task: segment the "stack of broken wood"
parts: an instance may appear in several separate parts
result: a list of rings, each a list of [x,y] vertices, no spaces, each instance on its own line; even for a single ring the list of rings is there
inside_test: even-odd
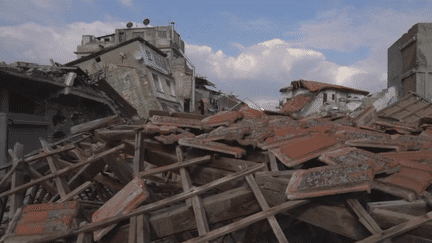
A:
[[[246,104],[236,111],[223,111],[208,117],[193,114],[179,113],[153,112],[149,121],[126,121],[114,116],[75,126],[71,130],[71,136],[54,144],[41,139],[41,149],[25,157],[19,144],[9,151],[13,161],[2,169],[6,171],[0,182],[1,217],[3,230],[2,242],[243,242],[432,242],[432,221],[430,186],[432,180],[432,118],[425,116],[415,123],[408,124],[379,116],[373,107],[366,109],[357,116],[331,115],[294,120],[290,115],[251,109]]]

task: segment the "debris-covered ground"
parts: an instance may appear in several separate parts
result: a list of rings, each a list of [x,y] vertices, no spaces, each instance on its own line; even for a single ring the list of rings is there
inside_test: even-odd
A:
[[[295,115],[286,107],[279,112],[267,112],[251,109],[245,104],[236,111],[223,111],[208,117],[192,114],[154,111],[150,120],[132,121],[113,116],[78,125],[71,128],[71,136],[54,144],[41,140],[41,149],[25,156],[22,145],[18,144],[9,152],[14,161],[2,168],[5,172],[0,182],[1,213],[4,242],[253,242],[432,242],[432,212],[428,211],[432,203],[432,197],[428,190],[432,180],[432,116],[432,104],[413,93],[385,108],[375,99],[350,114],[333,112],[324,115],[302,118]],[[373,103],[380,106],[378,112]]]

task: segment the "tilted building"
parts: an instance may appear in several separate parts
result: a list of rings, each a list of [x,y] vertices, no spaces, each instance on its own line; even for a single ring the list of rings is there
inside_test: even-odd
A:
[[[81,45],[77,46],[76,56],[80,58],[65,65],[70,66],[78,66],[84,70],[90,75],[105,75],[107,80],[138,112],[141,117],[149,117],[149,110],[179,111],[190,112],[194,111],[204,114],[210,114],[232,107],[240,102],[236,97],[205,88],[210,82],[202,77],[196,77],[194,66],[185,54],[185,45],[180,36],[174,29],[174,24],[167,26],[116,29],[113,34],[96,37],[92,35],[83,35]]]

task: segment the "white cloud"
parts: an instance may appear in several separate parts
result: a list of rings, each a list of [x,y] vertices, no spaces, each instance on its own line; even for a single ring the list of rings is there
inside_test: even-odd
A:
[[[42,64],[49,64],[49,59],[51,58],[60,63],[64,63],[76,59],[76,55],[73,53],[81,42],[82,35],[91,34],[97,36],[113,33],[115,28],[120,28],[126,24],[120,22],[110,23],[104,23],[98,21],[91,23],[77,22],[61,27],[44,26],[31,22],[17,26],[10,26],[0,27],[0,53],[7,53],[0,58],[8,63],[16,61],[25,61],[34,62]]]
[[[126,6],[132,6],[133,0],[119,0],[119,2]]]

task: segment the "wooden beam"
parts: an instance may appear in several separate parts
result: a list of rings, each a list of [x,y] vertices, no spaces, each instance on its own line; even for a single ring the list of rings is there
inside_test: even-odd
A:
[[[144,162],[143,158],[144,158],[143,154],[144,148],[142,148],[142,132],[140,131],[139,130],[136,134],[135,146],[134,165],[134,174],[138,174],[140,172],[144,170]]]
[[[63,198],[70,192],[70,190],[66,178],[63,176],[59,176],[54,178],[57,189],[62,199]],[[56,174],[58,170],[51,156],[47,156],[46,159],[49,165],[52,174]],[[42,145],[43,149],[43,150],[46,154],[50,150],[49,143],[41,138],[40,137],[40,141]]]
[[[263,211],[271,209],[270,208],[268,204],[260,190],[253,176],[249,174],[249,175],[245,176],[245,178],[250,187],[254,194]],[[275,215],[270,215],[267,219],[276,237],[280,243],[288,243],[288,241],[285,236],[278,222],[274,216]]]
[[[373,234],[379,234],[383,232],[382,230],[379,226],[361,205],[358,201],[357,199],[348,199],[347,202],[348,204],[355,213],[359,218],[360,222]]]
[[[353,198],[347,200],[347,203],[359,218],[359,220],[373,235],[380,234],[383,232],[383,231],[367,212],[358,201],[357,199]],[[392,243],[391,239],[386,239],[388,240],[383,241],[383,243]]]
[[[81,193],[85,190],[92,186],[93,184],[93,182],[89,181],[87,181],[66,195],[57,202],[60,203],[73,199],[73,197]]]
[[[271,172],[275,172],[279,171],[277,163],[276,156],[270,151],[268,151],[268,153],[270,161]]]
[[[92,233],[88,232],[84,232],[86,233],[82,233],[78,235],[76,243],[92,243],[93,241],[93,237]],[[80,226],[84,226],[88,223],[85,221],[84,221],[80,223]]]
[[[137,220],[137,225],[136,223],[137,229],[137,243],[150,243],[150,231],[149,218],[147,215],[143,214],[136,216]]]
[[[15,193],[10,196],[10,210],[9,214],[12,218],[17,209],[23,206],[24,193],[18,192]],[[18,164],[23,160],[24,152],[24,148],[22,144],[18,143],[16,143],[14,147],[14,151],[10,150],[9,151],[10,154],[12,158],[13,166],[17,167],[18,168]],[[20,186],[24,183],[24,174],[22,170],[20,169],[16,169],[14,173],[12,174],[11,189],[12,190]]]
[[[401,213],[414,212],[415,212],[417,216],[425,214],[430,211],[427,204],[424,200],[418,200],[411,202],[405,201],[407,200],[394,200],[396,201],[392,201],[372,202],[367,204],[367,210],[369,214],[373,214],[371,213],[376,209],[382,209]]]
[[[430,212],[426,214],[418,217],[416,217],[406,222],[392,227],[386,230],[385,230],[380,234],[373,235],[362,240],[357,242],[358,243],[368,243],[377,242],[397,236],[414,229],[432,220],[432,212]]]
[[[142,206],[135,210],[129,213],[122,215],[118,215],[107,219],[101,222],[91,223],[85,226],[75,230],[69,230],[58,234],[45,237],[46,238],[32,240],[27,243],[36,243],[49,242],[68,237],[85,232],[91,231],[108,226],[129,218],[135,216],[153,211],[167,206],[172,204],[203,193],[209,190],[214,188],[219,185],[236,179],[241,178],[249,174],[258,171],[266,166],[262,164],[250,168],[244,171],[232,174],[226,177],[220,179],[199,187],[195,187],[190,190],[191,191],[180,193],[169,198],[164,199],[147,205]],[[302,201],[295,201],[298,202],[304,202]]]
[[[40,174],[37,170],[33,168],[34,167],[28,164],[24,163],[23,162],[23,166],[25,170],[30,176],[33,180],[36,180],[44,177],[44,176]],[[43,181],[42,183],[41,181],[41,186],[47,190],[45,191],[51,194],[52,195],[54,195],[58,194],[58,193],[57,189],[53,186],[51,182],[47,181]]]
[[[219,228],[210,232],[203,236],[198,237],[184,242],[185,243],[203,243],[207,241],[212,240],[229,233],[234,232],[247,226],[257,222],[266,218],[272,215],[287,211],[298,206],[303,205],[309,202],[308,200],[296,200],[294,201],[289,201],[269,209],[252,215],[235,222]]]
[[[382,228],[390,228],[409,221],[416,218],[416,216],[411,215],[404,213],[397,212],[381,209],[375,209],[371,214],[372,217],[377,223]],[[432,239],[432,222],[427,222],[419,227],[414,229],[409,232],[409,234]]]
[[[206,215],[201,198],[197,195],[190,198],[193,208],[196,222],[199,235],[204,235],[209,231],[209,227],[208,222]],[[189,191],[192,186],[192,184],[190,176],[188,171],[183,167],[184,168],[180,168],[180,173],[183,189],[185,192]],[[176,146],[176,152],[179,164],[183,163],[183,155],[182,150],[180,146]],[[187,205],[190,201],[186,200]]]
[[[95,120],[85,123],[81,124],[71,127],[70,132],[71,130],[71,134],[75,134],[83,132],[85,132],[99,128],[108,126],[120,122],[120,120],[118,116],[116,115],[108,117],[107,117]]]
[[[429,192],[425,192],[422,196],[422,198],[428,205],[432,207],[432,196]]]
[[[134,216],[129,219],[129,226],[128,239],[128,243],[137,243],[136,236],[137,238],[137,216]]]
[[[251,191],[247,186],[236,188],[214,195],[203,198],[203,204],[209,224],[215,224],[249,215],[260,211],[261,210]],[[171,210],[162,209],[151,213],[150,221],[153,229],[158,238],[162,238],[171,235],[190,230],[196,229],[196,224],[193,211],[185,204],[183,204],[179,207],[169,209]],[[232,205],[237,205],[233,209]]]
[[[52,173],[50,174],[35,180],[33,180],[26,184],[17,187],[8,191],[4,192],[0,194],[0,198],[10,195],[17,192],[25,190],[28,188],[41,183],[47,181],[64,174],[69,172],[73,170],[92,163],[121,150],[124,149],[124,145],[120,145],[118,146],[113,148],[96,155],[89,158],[85,161],[76,164],[67,168],[62,169],[56,172],[57,173]]]
[[[168,171],[170,171],[189,166],[202,163],[210,162],[211,160],[211,156],[209,155],[206,156],[194,159],[189,160],[184,162],[180,164],[180,163],[173,164],[145,171],[139,173],[139,176],[144,177],[149,176],[147,175],[152,175]]]

